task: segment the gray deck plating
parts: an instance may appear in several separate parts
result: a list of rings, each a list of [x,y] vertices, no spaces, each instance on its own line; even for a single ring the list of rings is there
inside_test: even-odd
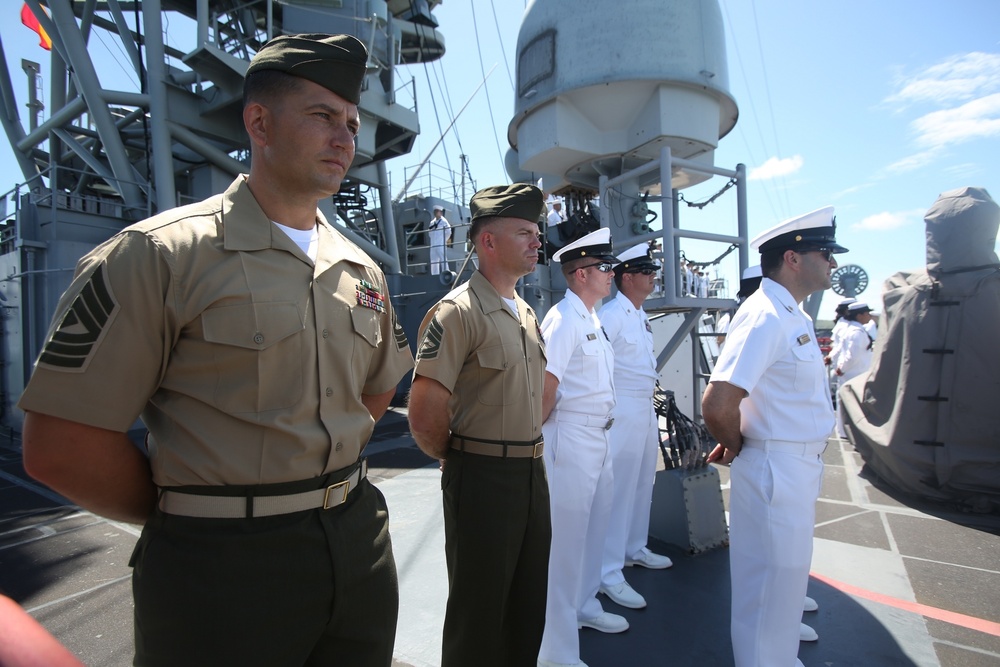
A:
[[[832,440],[824,457],[827,464],[823,493],[818,506],[813,573],[809,591],[821,608],[803,618],[821,635],[818,643],[802,644],[799,655],[806,667],[833,666],[983,667],[1000,665],[1000,515],[970,515],[896,496],[868,479],[860,458],[847,441]],[[132,664],[132,603],[127,562],[138,532],[136,527],[110,522],[74,507],[24,476],[16,442],[0,445],[0,591],[16,600],[89,666]],[[387,497],[400,584],[401,608],[394,660],[398,667],[436,667],[440,657],[440,634],[447,589],[438,466],[419,453],[406,431],[404,413],[393,410],[380,425],[369,449],[371,477]],[[610,636],[587,630],[581,632],[582,658],[592,667],[618,667],[622,665],[732,665],[728,628],[729,574],[726,548],[691,557],[670,545],[653,545],[673,559],[676,566],[664,572],[630,568],[625,576],[650,602],[645,610],[622,609],[602,597],[606,609],[626,616],[632,627],[625,634]],[[724,497],[728,504],[728,469],[720,468]]]

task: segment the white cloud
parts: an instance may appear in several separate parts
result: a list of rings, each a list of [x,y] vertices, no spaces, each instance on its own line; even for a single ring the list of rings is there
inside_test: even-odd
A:
[[[923,209],[913,209],[915,210],[896,212],[883,212],[873,215],[864,218],[860,221],[851,225],[851,229],[865,231],[885,231],[897,229],[914,223],[922,220],[925,212]]]
[[[886,102],[907,105],[917,103],[935,103],[942,106],[973,99],[977,97],[1000,91],[1000,54],[993,53],[974,52],[954,56],[908,77],[900,77],[896,82],[896,91],[886,98]]]
[[[933,151],[969,141],[1000,136],[1000,53],[973,52],[953,56],[909,76],[898,77],[894,84],[895,91],[883,101],[896,106],[900,112],[919,109],[920,115],[909,123],[916,146]],[[900,160],[886,168],[891,172],[907,172],[924,166],[937,157],[934,153],[926,151]]]
[[[938,155],[940,151],[932,150],[927,150],[906,157],[891,164],[885,168],[886,171],[896,173],[903,173],[916,170],[932,162]]]
[[[771,157],[760,166],[751,170],[748,176],[748,180],[770,180],[778,177],[785,176],[798,172],[801,168],[803,164],[803,159],[800,155],[796,155],[790,158],[783,158]]]
[[[916,131],[918,144],[931,147],[954,144],[985,137],[1000,136],[1000,93],[995,93],[968,102],[958,107],[929,113],[911,122],[911,127]]]

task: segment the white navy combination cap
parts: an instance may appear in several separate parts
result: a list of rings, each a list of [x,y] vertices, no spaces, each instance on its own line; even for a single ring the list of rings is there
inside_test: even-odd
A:
[[[849,305],[858,301],[852,297],[847,297],[839,301],[835,309],[835,312],[841,315],[846,314]]]
[[[751,247],[762,253],[772,250],[807,250],[826,249],[836,254],[848,252],[848,249],[836,243],[834,209],[831,205],[785,221],[761,233],[750,242]]]
[[[592,258],[613,263],[618,261],[613,253],[613,247],[609,228],[600,228],[563,247],[551,257],[554,262],[567,262],[582,258]]]
[[[614,268],[616,273],[624,273],[646,269],[659,269],[659,263],[650,256],[650,249],[647,243],[640,243],[624,251],[618,255],[616,261],[620,263]]]
[[[738,292],[739,297],[745,298],[757,290],[762,280],[762,270],[760,265],[755,265],[746,268],[743,272],[740,282],[740,288]]]
[[[849,313],[870,312],[873,310],[864,302],[859,301],[855,301],[847,306],[847,310]]]

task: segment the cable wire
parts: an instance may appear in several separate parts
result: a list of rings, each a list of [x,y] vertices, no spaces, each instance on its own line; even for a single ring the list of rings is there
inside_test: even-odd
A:
[[[495,129],[497,125],[494,117],[492,104],[490,98],[488,84],[486,87],[487,105],[490,117],[491,125],[494,129],[494,138],[502,172],[506,174],[506,169],[504,163],[504,153],[500,146],[499,140]],[[482,55],[482,46],[479,38],[478,27],[475,10],[475,3],[470,0],[470,6],[472,10],[473,23],[481,72],[484,79],[486,78],[486,73]]]

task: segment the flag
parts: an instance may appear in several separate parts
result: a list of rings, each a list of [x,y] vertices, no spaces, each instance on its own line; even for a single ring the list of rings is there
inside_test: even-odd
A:
[[[39,46],[47,50],[51,50],[52,42],[46,31],[43,28],[27,3],[24,3],[21,10],[21,20],[22,24],[34,31],[38,34],[40,39]]]

